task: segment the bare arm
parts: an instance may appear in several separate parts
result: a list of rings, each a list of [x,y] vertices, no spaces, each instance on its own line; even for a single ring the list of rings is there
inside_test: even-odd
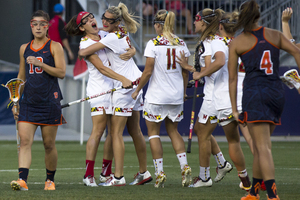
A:
[[[68,53],[69,58],[71,59],[69,60],[73,60],[74,59],[74,55],[69,45],[69,42],[67,38],[66,38],[62,40],[63,45],[66,49]]]
[[[176,62],[180,64],[182,68],[191,72],[195,72],[196,71],[194,67],[188,64],[188,59],[186,59],[184,51],[180,51],[180,57],[178,56],[176,56],[177,60],[176,58]]]
[[[294,57],[300,71],[300,50],[297,46],[292,44],[281,32],[280,34],[281,40],[280,44],[281,48],[282,49],[289,53],[290,54]]]
[[[198,75],[199,77],[200,75],[199,79],[205,76],[209,76],[220,69],[225,65],[225,61],[226,61],[224,52],[219,51],[215,53],[214,58],[215,56],[215,61],[211,63],[208,67],[205,67],[205,69],[201,71]]]
[[[228,62],[229,80],[229,92],[232,108],[232,113],[236,120],[238,120],[238,116],[239,114],[237,108],[237,79],[238,79],[237,75],[238,59],[238,55],[236,51],[236,46],[238,43],[237,39],[236,39],[232,41],[229,47],[229,57]]]
[[[93,54],[101,49],[104,49],[106,46],[100,42],[98,42],[84,49],[80,49],[78,53],[78,56],[81,57],[85,57],[89,55]]]
[[[184,86],[184,97],[182,98],[185,98],[187,86],[189,77],[189,71],[183,68],[182,71],[183,80]],[[188,60],[188,58],[185,59]]]
[[[133,47],[126,49],[127,52],[122,54],[119,56],[121,59],[126,61],[133,57],[135,55],[136,51],[135,47]]]
[[[131,82],[130,80],[119,74],[115,72],[111,69],[103,65],[103,64],[99,57],[95,54],[92,55],[87,57],[88,60],[104,75],[108,77],[119,81],[122,82],[122,86],[125,88],[129,88],[132,87]]]
[[[293,37],[290,31],[289,22],[289,21],[291,17],[293,12],[292,8],[286,8],[282,13],[282,31],[285,36],[290,40],[294,38]],[[294,41],[293,43],[295,43]]]
[[[209,55],[204,57],[205,65],[206,66],[201,66],[200,70],[200,72],[199,72],[194,72],[193,75],[193,79],[195,80],[199,80],[201,78],[201,74],[199,73],[205,70],[206,70],[207,66],[210,66],[211,62],[211,56]],[[209,74],[208,76],[210,76]]]
[[[52,40],[52,45],[51,43],[52,48],[52,52],[51,52],[54,58],[55,66],[50,66],[44,63],[39,61],[36,57],[32,56],[28,56],[26,62],[35,66],[37,66],[41,68],[50,75],[56,77],[63,79],[65,75],[66,71],[66,65],[64,57],[63,49],[60,43],[54,42]]]
[[[140,91],[146,84],[152,75],[154,67],[155,59],[156,58],[147,57],[146,60],[146,62],[144,70],[140,79],[140,80],[139,84],[134,92],[133,92],[132,97],[133,99],[137,99],[136,98],[138,95]]]

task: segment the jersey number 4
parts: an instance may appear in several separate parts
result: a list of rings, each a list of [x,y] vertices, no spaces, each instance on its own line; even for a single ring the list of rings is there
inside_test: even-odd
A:
[[[167,70],[170,70],[172,65],[172,69],[176,69],[176,60],[175,62],[176,56],[176,50],[175,48],[169,49],[171,48],[167,48],[167,54],[166,52],[167,58]]]
[[[29,74],[34,74],[34,72],[38,74],[41,74],[43,71],[43,69],[39,67],[34,67],[34,65],[30,64],[29,69],[30,67],[29,72]],[[39,61],[43,63],[43,58],[41,57],[36,57]]]
[[[263,53],[260,64],[260,68],[261,70],[265,70],[265,74],[269,75],[272,74],[273,74],[273,64],[271,60],[271,54],[270,50],[265,50]]]

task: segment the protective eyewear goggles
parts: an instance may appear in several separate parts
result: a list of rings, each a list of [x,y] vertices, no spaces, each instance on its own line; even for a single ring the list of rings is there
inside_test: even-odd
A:
[[[94,17],[93,13],[89,13],[87,16],[83,17],[77,27],[78,28],[83,25],[85,25],[88,21],[89,19],[93,19]]]
[[[113,24],[117,22],[117,21],[121,21],[120,18],[120,17],[115,19],[113,18],[109,18],[105,17],[105,13],[104,12],[101,18],[101,19],[106,21],[110,24]]]
[[[36,20],[32,20],[31,19],[30,24],[32,28],[35,27],[39,26],[45,28],[49,26],[47,25],[49,25],[47,20],[39,20],[41,21]]]

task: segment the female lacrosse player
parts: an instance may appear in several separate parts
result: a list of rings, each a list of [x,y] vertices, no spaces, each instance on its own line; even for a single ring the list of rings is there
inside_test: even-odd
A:
[[[228,83],[228,71],[227,67],[228,55],[228,46],[232,39],[235,33],[234,28],[238,18],[238,12],[232,13],[226,13],[222,15],[219,25],[218,31],[220,36],[216,36],[216,39],[211,42],[211,57],[213,60],[208,67],[207,67],[199,73],[194,73],[193,78],[197,80],[202,77],[212,75],[210,74],[216,73],[214,81],[213,93],[212,96],[214,108],[217,110],[217,118],[219,119],[219,123],[222,127],[224,131],[228,141],[229,150],[229,154],[237,169],[241,182],[240,186],[242,189],[249,190],[251,186],[250,181],[245,168],[245,161],[243,153],[240,144],[240,140],[238,128],[238,125],[232,116],[232,112],[229,94]],[[241,113],[242,83],[245,75],[244,70],[242,62],[239,66],[238,103],[239,109]],[[209,153],[204,153],[206,156],[206,162],[209,162]],[[247,130],[247,128],[241,127],[242,131]],[[252,147],[251,142],[248,146]]]
[[[49,15],[43,11],[39,10],[33,14],[30,23],[32,32],[34,39],[30,42],[21,46],[19,51],[20,57],[20,64],[18,78],[26,81],[20,102],[19,112],[13,112],[15,118],[18,119],[18,128],[20,139],[19,166],[19,180],[10,182],[13,190],[28,190],[27,179],[31,162],[31,149],[33,142],[36,129],[39,125],[41,129],[45,153],[46,176],[45,190],[55,190],[54,177],[57,165],[57,151],[55,146],[55,142],[58,126],[62,124],[64,119],[61,113],[61,107],[60,103],[62,97],[57,78],[64,78],[66,69],[63,50],[60,44],[50,40],[47,36]]]
[[[83,181],[85,185],[94,187],[97,186],[94,176],[94,168],[95,160],[100,140],[107,124],[110,130],[110,115],[112,114],[111,95],[108,94],[89,100],[91,108],[91,113],[93,124],[92,132],[87,142],[86,149],[86,172]],[[131,87],[131,81],[126,78],[125,77],[114,72],[111,68],[104,49],[96,52],[93,55],[86,57],[89,73],[89,79],[87,85],[87,96],[91,96],[108,90],[113,88],[113,79],[121,81],[124,88]],[[92,13],[83,11],[73,17],[67,25],[66,29],[69,35],[84,35],[80,43],[80,49],[83,49],[97,42],[107,34],[107,32],[99,31],[97,27],[97,22]],[[106,153],[112,152],[110,136],[109,136],[105,146],[109,148],[104,149],[104,158],[106,158]],[[134,54],[134,51],[131,55],[131,58]],[[104,160],[113,160],[111,158]]]
[[[271,29],[259,26],[258,21],[260,17],[259,5],[253,0],[251,0],[241,5],[239,12],[239,19],[236,28],[244,28],[243,32],[231,42],[229,49],[229,59],[228,63],[229,75],[229,89],[233,114],[237,121],[239,116],[237,102],[237,78],[238,58],[239,56],[244,64],[246,73],[243,85],[242,110],[241,121],[246,122],[253,140],[254,149],[253,168],[253,186],[247,196],[242,198],[242,200],[259,199],[259,188],[263,179],[267,188],[268,199],[279,199],[275,182],[274,165],[271,149],[271,142],[270,137],[275,128],[276,124],[280,124],[280,118],[285,100],[284,97],[284,88],[279,76],[279,50],[282,49],[293,55],[300,70],[300,50],[287,39],[281,32]]]
[[[209,157],[212,152],[218,165],[217,170],[217,175],[214,181],[217,182],[223,179],[226,174],[232,170],[232,166],[223,156],[214,137],[211,135],[216,126],[218,112],[215,107],[213,99],[214,82],[218,72],[214,72],[205,77],[204,95],[205,94],[202,106],[198,115],[198,119],[195,125],[195,131],[198,137],[200,170],[199,176],[191,186],[192,187],[212,186],[212,181],[210,177],[210,161]],[[214,63],[216,58],[212,51],[212,43],[219,40],[219,36],[215,34],[219,27],[219,21],[224,13],[224,11],[220,9],[214,10],[207,8],[197,14],[195,20],[195,32],[201,33],[200,41],[203,41],[204,50],[203,48],[199,58],[194,61],[202,66],[201,71],[211,67],[212,63]],[[237,150],[238,156],[242,159],[239,168],[238,167],[239,174],[243,174],[242,176],[248,177],[245,168],[243,153],[241,152],[238,134],[233,136],[226,134],[230,146]],[[179,60],[183,67],[192,71],[191,66],[184,62],[182,54]],[[195,72],[193,76],[196,81],[201,77],[196,77],[199,73]],[[194,55],[199,57],[198,52]],[[246,186],[250,187],[250,183]]]
[[[179,54],[181,50],[184,51],[185,60],[190,56],[190,53],[183,40],[182,40],[172,33],[175,21],[175,15],[173,11],[159,10],[154,18],[154,27],[158,36],[150,40],[147,44],[144,55],[146,58],[146,65],[139,84],[132,96],[133,99],[136,99],[140,91],[150,79],[146,95],[145,96],[145,103],[143,111],[146,122],[153,161],[155,168],[156,182],[154,187],[164,187],[164,183],[166,179],[166,175],[163,169],[163,151],[160,139],[160,127],[163,120],[165,121],[166,128],[181,167],[182,182],[182,186],[189,186],[191,182],[191,169],[188,165],[184,142],[177,129],[178,124],[183,118],[183,110],[184,96],[188,79],[188,71],[181,68],[179,64],[175,62],[176,54]]]
[[[124,156],[125,150],[123,138],[123,130],[127,124],[128,131],[132,138],[135,146],[140,168],[138,173],[131,185],[143,184],[152,180],[151,175],[147,170],[146,145],[144,137],[140,129],[139,123],[140,117],[140,111],[143,105],[142,90],[139,94],[138,98],[134,100],[130,97],[134,89],[128,90],[123,89],[114,92],[112,99],[114,110],[111,119],[111,132],[113,149],[113,153],[115,161],[115,174],[102,186],[121,186],[127,184],[123,175]],[[103,30],[109,33],[97,43],[79,51],[79,56],[86,56],[105,48],[106,53],[111,64],[113,70],[117,73],[124,76],[132,81],[134,81],[141,76],[141,73],[137,66],[132,58],[126,61],[119,58],[120,54],[124,53],[127,48],[131,47],[130,40],[126,30],[132,33],[135,33],[139,24],[134,20],[134,16],[129,13],[125,4],[119,2],[119,6],[110,6],[102,16]],[[114,87],[121,87],[121,82],[114,80]],[[125,28],[120,26],[121,20],[125,24]]]

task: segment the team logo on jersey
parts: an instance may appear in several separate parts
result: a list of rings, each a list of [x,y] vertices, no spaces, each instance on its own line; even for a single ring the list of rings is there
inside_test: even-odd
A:
[[[115,107],[114,110],[116,112],[127,113],[131,113],[133,109],[134,108],[125,108]]]
[[[58,97],[58,92],[54,92],[54,98],[57,99]]]
[[[161,117],[161,115],[154,115],[147,113],[149,112],[144,111],[144,113],[143,113],[145,117],[147,117],[151,119],[159,120],[163,119]]]
[[[120,39],[126,36],[127,36],[127,30],[126,32],[125,27],[119,27],[119,31],[115,31],[116,36],[117,34],[118,39]]]

